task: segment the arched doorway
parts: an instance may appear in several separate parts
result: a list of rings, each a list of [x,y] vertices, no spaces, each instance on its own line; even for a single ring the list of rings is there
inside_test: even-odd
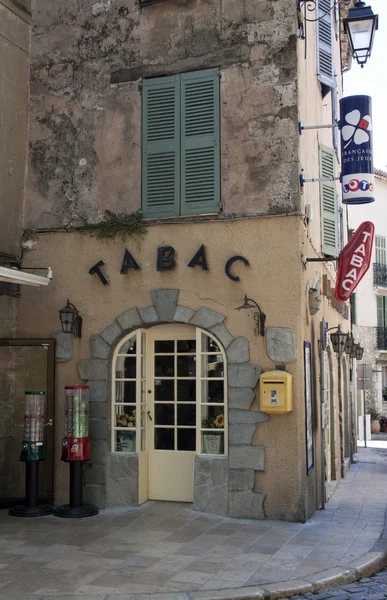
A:
[[[196,454],[223,455],[227,452],[227,410],[226,355],[221,343],[211,334],[197,327],[180,324],[164,324],[132,332],[121,339],[113,354],[112,371],[112,452],[123,454],[137,453],[139,457],[139,503],[148,499],[192,502],[194,497],[194,463]]]

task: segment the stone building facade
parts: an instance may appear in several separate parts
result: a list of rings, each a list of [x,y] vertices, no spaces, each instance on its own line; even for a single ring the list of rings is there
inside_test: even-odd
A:
[[[340,170],[335,133],[326,129],[299,133],[299,124],[331,123],[341,91],[340,18],[329,12],[330,73],[321,73],[321,29],[308,23],[308,48],[292,1],[166,0],[155,3],[135,0],[88,0],[82,3],[34,0],[31,46],[29,156],[24,217],[25,236],[37,244],[23,258],[22,267],[51,266],[55,274],[48,290],[24,287],[19,299],[17,337],[57,339],[55,442],[55,503],[64,501],[68,493],[66,465],[59,462],[64,413],[63,390],[66,385],[87,384],[90,388],[90,427],[92,460],[85,472],[87,498],[100,506],[133,505],[151,499],[192,501],[195,509],[246,518],[274,518],[303,521],[324,504],[330,484],[344,476],[353,452],[348,360],[338,362],[329,344],[322,348],[321,323],[348,328],[348,307],[334,301],[329,290],[334,287],[335,271],[331,262],[308,263],[300,257],[319,258],[339,252],[345,219],[335,202],[327,211],[326,197],[340,192],[337,183],[300,185],[300,176],[333,175]],[[291,413],[270,415],[263,413],[258,383],[262,372],[284,370],[293,375]],[[114,217],[116,224],[143,211],[147,231],[124,239],[90,237],[90,225]],[[58,311],[69,297],[83,317],[82,338],[58,332]],[[217,425],[222,442],[209,452],[208,436]],[[246,294],[259,308],[236,312]],[[132,428],[117,425],[131,418]],[[330,386],[320,384],[322,372]]]

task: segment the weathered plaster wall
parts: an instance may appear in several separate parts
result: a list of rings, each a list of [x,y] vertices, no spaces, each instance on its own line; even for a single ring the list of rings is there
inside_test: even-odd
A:
[[[74,0],[68,2],[33,0],[34,26],[32,40],[30,155],[26,227],[53,227],[80,223],[83,217],[93,220],[100,218],[106,208],[119,212],[129,212],[141,206],[141,78],[219,66],[221,74],[221,180],[223,212],[228,215],[246,213],[283,213],[298,208],[297,149],[297,113],[295,11],[290,0],[242,0],[168,0],[140,9],[136,0],[88,0],[80,4]]]
[[[187,225],[179,224],[151,227],[142,242],[101,242],[84,234],[70,233],[39,235],[37,248],[27,255],[28,262],[50,264],[55,275],[48,289],[23,288],[19,304],[19,336],[50,336],[59,326],[58,310],[64,305],[67,297],[77,306],[84,320],[82,338],[76,340],[72,360],[57,364],[56,457],[56,499],[66,500],[68,477],[66,466],[59,462],[61,437],[63,429],[63,386],[81,383],[76,369],[80,361],[91,357],[90,337],[113,323],[118,316],[134,306],[145,307],[152,304],[151,290],[158,288],[179,289],[179,304],[197,310],[204,306],[226,316],[225,325],[233,337],[246,336],[250,347],[250,364],[258,364],[265,370],[272,370],[275,365],[266,354],[265,337],[254,337],[252,314],[248,311],[235,311],[235,307],[241,305],[245,291],[257,301],[267,316],[266,326],[291,327],[296,333],[296,361],[285,365],[293,375],[294,410],[286,416],[274,416],[268,421],[257,424],[252,444],[265,446],[265,470],[256,477],[255,490],[266,494],[264,509],[267,518],[305,519],[306,510],[304,489],[306,473],[305,458],[303,378],[303,352],[299,334],[307,325],[301,293],[302,285],[299,254],[302,224],[297,218],[271,217],[266,219],[237,221],[230,223],[198,223],[187,232]],[[156,248],[162,244],[173,245],[176,250],[176,267],[173,271],[156,272]],[[250,268],[235,264],[233,272],[241,277],[241,282],[233,282],[224,275],[224,266],[227,259],[240,253],[250,261]],[[206,246],[209,272],[186,266],[202,243]],[[143,268],[121,275],[120,271],[125,246],[131,251]],[[87,270],[100,259],[105,260],[104,272],[110,279],[109,285],[103,286],[96,275],[90,276]],[[251,408],[259,411],[258,395]],[[92,452],[98,454],[98,445],[93,444]]]
[[[29,2],[15,2],[11,0],[0,0],[0,253],[4,253],[11,258],[17,257],[20,249],[20,239],[22,228],[23,194],[27,144],[27,120],[28,98],[29,64],[29,44],[30,22]]]

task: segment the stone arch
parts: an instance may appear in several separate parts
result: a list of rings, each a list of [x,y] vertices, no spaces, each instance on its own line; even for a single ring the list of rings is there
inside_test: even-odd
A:
[[[228,363],[228,391],[229,455],[224,457],[197,454],[195,465],[195,508],[202,511],[244,518],[264,518],[263,503],[265,494],[254,491],[255,471],[264,471],[264,447],[251,445],[257,422],[269,420],[268,414],[250,410],[255,397],[254,390],[261,372],[261,366],[249,364],[249,343],[245,337],[234,338],[224,324],[225,316],[208,308],[203,307],[196,311],[186,306],[178,305],[178,289],[154,289],[152,293],[153,304],[142,308],[132,308],[119,315],[111,325],[91,337],[91,358],[79,361],[78,369],[80,377],[87,382],[90,388],[90,429],[92,465],[85,473],[85,497],[101,507],[116,505],[137,505],[135,493],[138,483],[138,462],[135,454],[121,456],[110,451],[110,423],[109,419],[111,358],[114,348],[124,336],[140,327],[146,328],[161,324],[180,323],[199,327],[213,334],[224,347]]]

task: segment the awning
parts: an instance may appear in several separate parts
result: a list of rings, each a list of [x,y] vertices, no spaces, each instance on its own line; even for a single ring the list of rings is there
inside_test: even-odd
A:
[[[17,284],[24,284],[34,286],[47,286],[52,278],[52,270],[49,266],[47,269],[47,276],[41,276],[26,272],[23,271],[16,268],[0,267],[0,281]]]

